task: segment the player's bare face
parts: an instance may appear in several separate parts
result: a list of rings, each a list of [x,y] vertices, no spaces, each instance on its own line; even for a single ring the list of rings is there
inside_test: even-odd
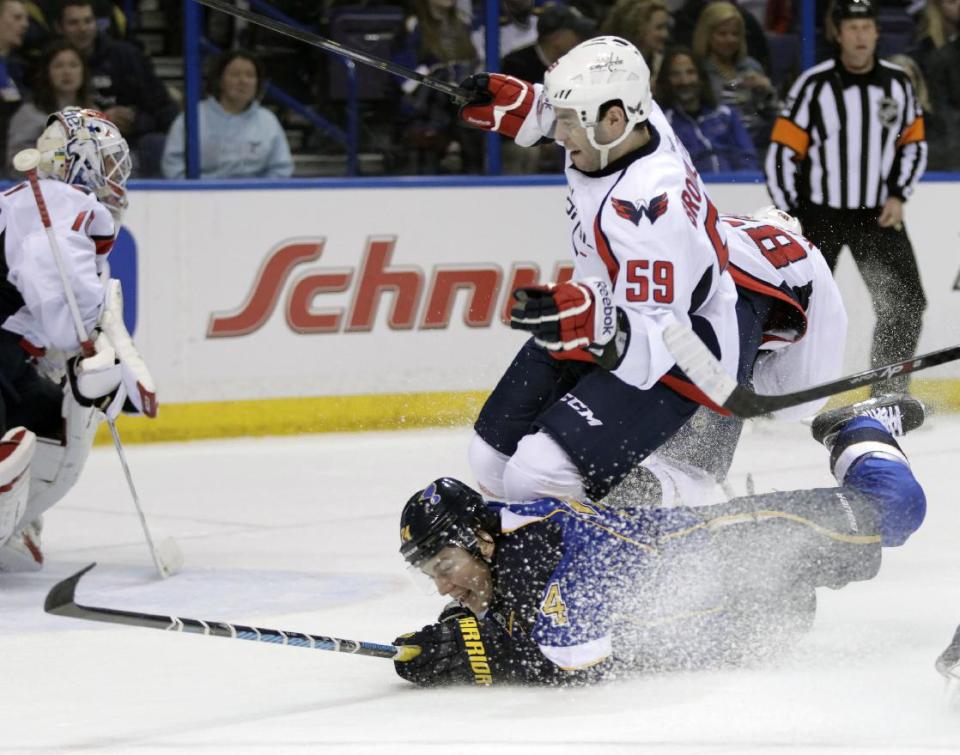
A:
[[[450,596],[478,615],[486,610],[492,598],[493,585],[490,567],[482,560],[473,556],[461,547],[447,546],[422,566],[422,571],[432,579],[439,593],[445,596]]]
[[[574,166],[582,171],[594,171],[600,168],[600,153],[589,141],[586,131],[574,110],[568,109],[558,109],[556,113],[556,121],[555,140],[565,148],[570,159]]]
[[[837,33],[837,41],[840,47],[842,64],[852,73],[863,73],[871,70],[874,64],[874,57],[879,35],[878,29],[875,21],[871,19],[849,19],[841,21]]]

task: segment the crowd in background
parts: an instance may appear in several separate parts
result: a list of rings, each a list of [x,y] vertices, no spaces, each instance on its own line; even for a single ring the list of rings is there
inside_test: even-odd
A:
[[[578,43],[595,35],[613,34],[633,41],[650,65],[655,95],[701,173],[760,170],[772,125],[800,68],[799,3],[779,0],[573,0],[567,3],[501,0],[499,71],[538,82],[548,66]],[[0,136],[8,178],[13,154],[32,143],[43,129],[46,114],[69,104],[101,109],[116,123],[134,149],[135,177],[183,177],[185,148],[181,88],[160,80],[118,3],[107,0],[0,0]],[[227,52],[205,56],[206,95],[198,110],[203,177],[287,177],[296,170],[284,126],[297,115],[262,97],[269,79],[325,120],[342,128],[347,118],[342,63],[297,43],[210,11],[205,28],[207,38]],[[484,3],[467,0],[408,0],[404,3],[278,0],[271,4],[316,32],[349,44],[376,39],[371,51],[433,77],[456,83],[475,71],[495,68],[485,63]],[[458,125],[455,106],[445,94],[371,70],[358,70],[360,150],[383,154],[381,172],[419,174],[484,172],[483,137]],[[960,0],[881,0],[881,38],[886,18],[896,24],[880,53],[908,69],[926,113],[931,170],[960,170]],[[504,143],[503,166],[506,173],[552,172],[562,167],[562,151],[554,145],[523,151]],[[344,153],[345,146],[318,129],[297,146],[302,153]],[[167,11],[171,35],[178,38],[179,8]],[[818,58],[832,55],[831,46],[820,31]],[[827,2],[817,2],[816,19],[821,31]]]

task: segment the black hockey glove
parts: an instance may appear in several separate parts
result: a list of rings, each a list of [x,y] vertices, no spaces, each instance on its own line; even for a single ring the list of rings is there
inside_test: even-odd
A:
[[[406,680],[423,687],[457,684],[473,684],[486,686],[502,683],[556,683],[564,673],[546,658],[533,643],[523,638],[512,639],[496,624],[489,620],[479,619],[470,613],[423,627],[420,631],[394,639],[394,645],[419,645],[421,653],[410,661],[394,663],[397,673]]]

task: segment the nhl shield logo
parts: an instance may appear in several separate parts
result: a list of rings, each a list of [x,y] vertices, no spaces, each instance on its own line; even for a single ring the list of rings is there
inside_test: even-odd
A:
[[[899,113],[896,101],[890,97],[884,97],[878,104],[878,116],[882,125],[887,128],[893,127],[897,121]]]

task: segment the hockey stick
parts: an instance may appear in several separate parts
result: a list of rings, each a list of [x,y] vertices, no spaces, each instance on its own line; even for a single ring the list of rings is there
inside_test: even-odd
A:
[[[421,653],[419,645],[397,646],[342,639],[282,630],[262,628],[211,621],[126,611],[114,609],[81,605],[75,602],[75,592],[79,580],[97,564],[92,563],[80,571],[55,585],[49,592],[45,601],[44,610],[50,614],[78,619],[179,632],[271,643],[391,659],[397,661],[409,661]]]
[[[25,149],[15,155],[12,163],[18,171],[26,173],[46,234],[49,246],[55,261],[80,344],[83,355],[89,357],[95,354],[92,341],[86,332],[74,292],[68,278],[59,246],[41,189],[36,169],[40,160],[40,152],[35,149]],[[161,578],[166,578],[177,572],[183,566],[183,555],[173,538],[167,538],[158,545],[154,543],[126,459],[122,444],[114,420],[108,417],[107,421],[116,451],[120,460],[131,495],[156,568]]]
[[[473,93],[455,85],[425,75],[376,56],[350,48],[311,32],[306,31],[246,9],[235,6],[223,0],[195,0],[200,4],[236,17],[349,59],[416,82],[452,97],[457,103],[465,104],[471,101]]]
[[[860,386],[873,384],[900,375],[915,372],[960,359],[960,345],[912,357],[904,361],[867,370],[791,393],[775,395],[760,395],[739,384],[725,372],[720,363],[695,333],[686,324],[672,323],[663,333],[664,342],[677,364],[694,384],[699,388],[715,403],[739,417],[746,418],[755,417],[837,394]]]

